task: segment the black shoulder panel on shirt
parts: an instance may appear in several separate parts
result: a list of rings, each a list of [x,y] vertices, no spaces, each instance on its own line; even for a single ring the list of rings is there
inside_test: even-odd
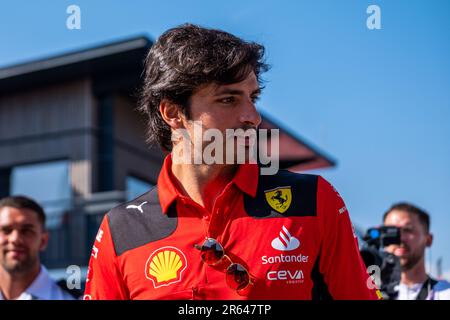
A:
[[[144,245],[167,237],[175,231],[178,222],[175,207],[176,203],[175,201],[169,209],[167,215],[163,213],[159,200],[157,186],[155,186],[150,191],[131,201],[123,204],[111,210],[107,215],[110,229],[115,249],[116,255],[119,256],[125,252]]]
[[[273,175],[259,175],[257,195],[253,198],[244,193],[244,208],[248,215],[257,218],[271,218],[295,216],[316,216],[316,206],[318,176],[316,175],[294,173],[287,170],[279,170],[277,174]],[[266,191],[270,191],[279,188],[290,187],[291,193],[291,202],[285,211],[281,213],[271,207],[266,197]],[[273,202],[280,203],[279,201],[287,201],[286,194],[281,193],[277,195],[273,195]]]

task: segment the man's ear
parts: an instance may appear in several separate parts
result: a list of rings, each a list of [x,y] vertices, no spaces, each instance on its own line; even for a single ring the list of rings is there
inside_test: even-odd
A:
[[[183,128],[183,115],[178,104],[176,104],[166,99],[164,99],[160,101],[159,109],[161,116],[166,123],[173,129],[178,129]]]
[[[433,240],[433,234],[429,233],[426,237],[426,245],[427,247],[431,247]]]
[[[42,233],[41,238],[40,251],[44,251],[47,248],[49,240],[49,232],[45,230]]]

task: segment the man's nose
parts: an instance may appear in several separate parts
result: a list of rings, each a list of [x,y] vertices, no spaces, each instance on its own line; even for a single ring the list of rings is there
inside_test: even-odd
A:
[[[256,107],[253,101],[247,101],[244,109],[240,117],[240,121],[247,126],[254,127],[258,127],[260,124],[262,120],[261,116]]]
[[[21,238],[19,230],[14,230],[9,234],[8,238],[9,242],[14,243],[19,243],[21,242]]]
[[[407,239],[407,233],[405,232],[401,229],[400,230],[400,240],[402,244],[405,243],[406,243]]]

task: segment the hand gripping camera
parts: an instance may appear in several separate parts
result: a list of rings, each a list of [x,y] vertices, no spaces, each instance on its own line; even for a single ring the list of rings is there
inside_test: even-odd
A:
[[[397,294],[395,287],[399,284],[401,275],[401,270],[399,258],[392,254],[385,251],[384,248],[389,245],[394,244],[400,244],[400,229],[392,226],[382,226],[368,229],[366,234],[362,239],[366,242],[362,243],[360,252],[365,264],[368,269],[371,266],[378,266],[380,271],[381,284],[380,289],[384,299],[394,299]]]

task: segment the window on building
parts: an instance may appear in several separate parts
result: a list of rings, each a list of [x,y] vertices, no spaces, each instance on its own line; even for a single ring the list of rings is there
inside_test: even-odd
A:
[[[16,166],[12,168],[10,178],[10,195],[23,195],[31,197],[39,203],[45,210],[47,219],[47,228],[52,229],[57,228],[61,225],[64,213],[72,208],[72,193],[69,174],[69,161],[53,161],[51,162],[39,163],[26,165]]]
[[[141,195],[146,192],[148,192],[153,185],[153,184],[149,182],[139,178],[132,176],[127,176],[126,180],[127,198],[128,201],[133,199]]]

